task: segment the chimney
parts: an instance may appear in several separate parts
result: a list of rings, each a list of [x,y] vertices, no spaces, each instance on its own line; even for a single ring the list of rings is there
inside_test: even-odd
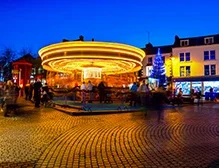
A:
[[[84,37],[82,35],[80,36],[79,37],[79,41],[84,41]]]

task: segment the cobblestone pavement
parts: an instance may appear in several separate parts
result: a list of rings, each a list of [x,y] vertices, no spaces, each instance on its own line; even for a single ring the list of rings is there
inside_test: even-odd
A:
[[[35,108],[30,105],[21,110],[18,116],[7,118],[3,117],[3,113],[0,113],[0,167],[34,167],[38,168],[45,167],[70,167],[149,167],[165,167],[163,168],[171,167],[175,168],[180,167],[219,167],[219,104],[206,104],[202,106],[189,106],[166,109],[164,116],[164,121],[157,122],[157,115],[155,111],[141,112],[137,112],[122,114],[99,115],[83,116],[73,116],[48,108]]]

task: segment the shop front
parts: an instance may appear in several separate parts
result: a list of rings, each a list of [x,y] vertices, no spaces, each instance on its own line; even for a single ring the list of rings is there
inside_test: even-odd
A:
[[[193,88],[195,92],[197,92],[201,91],[202,95],[206,96],[205,97],[205,99],[209,99],[211,93],[210,92],[211,88],[212,89],[213,95],[215,98],[219,98],[219,76],[207,76],[203,77],[191,77],[177,78],[173,78],[173,84],[174,88],[176,91],[177,92],[179,88],[182,88],[183,94],[184,95],[190,95],[191,88],[192,90]]]

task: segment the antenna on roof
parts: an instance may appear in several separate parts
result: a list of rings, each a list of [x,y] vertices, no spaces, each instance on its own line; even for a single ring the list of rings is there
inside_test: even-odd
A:
[[[150,43],[150,33],[151,32],[147,31],[148,35],[148,43]]]

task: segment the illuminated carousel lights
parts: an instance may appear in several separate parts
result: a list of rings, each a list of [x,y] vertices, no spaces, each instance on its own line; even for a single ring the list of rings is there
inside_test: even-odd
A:
[[[42,48],[39,52],[42,62],[43,67],[48,70],[66,73],[71,73],[76,70],[79,70],[83,72],[85,67],[101,67],[101,72],[107,74],[134,72],[138,71],[142,65],[142,61],[145,55],[144,51],[135,47],[127,45],[115,43],[95,42],[82,42],[68,42],[55,44]],[[96,65],[88,65],[92,62]],[[78,55],[78,53],[79,52],[82,54]]]
[[[91,58],[92,60],[93,56],[92,54],[88,55],[86,54],[88,53],[84,53],[82,52],[86,50],[82,50],[80,55],[72,53],[72,55],[67,55],[66,53],[66,55],[61,52],[54,51],[50,53],[47,53],[41,56],[41,59],[44,60],[44,58],[51,56],[54,58],[56,57],[60,58],[58,57],[68,56],[72,58],[73,57],[82,58],[86,57],[84,58]],[[113,58],[118,57],[124,58],[128,56],[131,56],[135,58],[133,59],[139,60],[141,62],[143,59],[143,57],[142,57],[137,54],[129,52],[127,53],[126,51],[125,53],[121,51],[112,51],[110,52],[105,52],[108,55],[110,55],[110,53],[113,55],[114,55]],[[103,52],[99,52],[98,50],[95,50],[95,56],[98,57],[99,57],[99,56],[98,51],[99,53],[103,53]],[[53,56],[56,52],[60,54],[60,55],[57,56]],[[104,55],[102,55],[103,57],[108,58],[108,56]],[[92,49],[87,50],[89,51]],[[125,55],[122,54],[127,54]],[[113,54],[114,52],[115,54]]]
[[[108,56],[106,59],[103,55],[102,57],[100,56],[99,55],[97,59],[103,59],[107,61],[117,60],[126,61],[134,62],[140,65],[141,65],[143,64],[139,61],[137,61],[132,59],[126,58],[114,57]],[[63,57],[55,58],[50,58],[46,60],[43,61],[42,64],[46,64],[47,62],[60,60],[65,59],[69,59],[69,61],[74,61],[74,59],[79,58],[80,60],[81,56],[76,56],[72,57],[68,56],[67,57],[65,56],[61,56]],[[87,61],[86,59],[88,58],[89,60],[89,57],[84,56],[84,58],[86,61],[82,61],[84,62],[88,62]],[[95,57],[95,55],[94,55],[91,57]]]
[[[63,43],[53,44],[52,45],[42,48],[39,52],[39,54],[43,60],[43,57],[47,56],[47,55],[59,52],[76,51],[101,51],[121,53],[125,53],[133,55],[134,53],[138,53],[136,54],[139,58],[143,59],[145,55],[144,51],[138,48],[131,46],[123,44],[115,43],[97,42],[67,42]]]
[[[137,64],[129,62],[121,61],[113,61],[109,62],[99,61],[92,66],[97,67],[102,67],[102,71],[107,73],[110,69],[113,69],[115,71],[124,72],[132,70],[136,65]],[[58,61],[51,62],[48,64],[52,67],[57,70],[65,71],[69,69],[70,70],[74,71],[75,70],[83,70],[85,66],[89,67],[89,63],[83,62],[77,62],[75,61],[72,63],[66,61],[56,60]],[[91,65],[90,67],[92,67]]]

